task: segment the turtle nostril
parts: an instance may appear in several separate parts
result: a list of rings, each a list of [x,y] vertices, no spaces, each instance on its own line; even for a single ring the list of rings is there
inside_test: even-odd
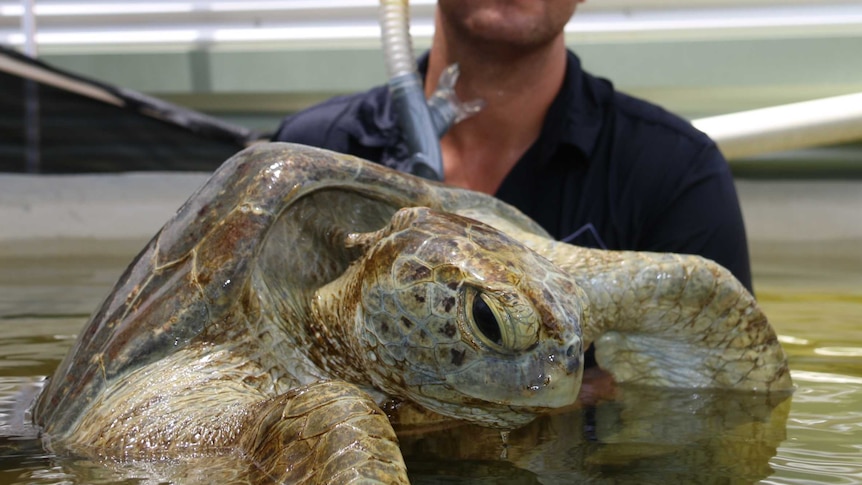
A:
[[[580,342],[569,345],[565,352],[566,358],[566,365],[567,371],[571,373],[578,372],[578,370],[582,368],[582,355]]]

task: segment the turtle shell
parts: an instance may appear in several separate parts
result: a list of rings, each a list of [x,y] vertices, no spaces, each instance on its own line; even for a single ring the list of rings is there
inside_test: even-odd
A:
[[[345,234],[374,231],[384,226],[399,208],[422,206],[450,212],[466,212],[500,218],[526,232],[545,236],[545,231],[518,211],[492,197],[421,180],[354,157],[319,149],[284,143],[265,143],[248,148],[228,160],[190,197],[136,257],[79,336],[73,348],[48,382],[33,410],[34,419],[49,435],[66,433],[108,384],[130,372],[179,350],[200,336],[212,322],[231,321],[227,316],[236,311],[258,265],[266,265],[269,273],[278,274],[289,311],[303,313],[304,296],[339,276],[356,256],[343,243]]]

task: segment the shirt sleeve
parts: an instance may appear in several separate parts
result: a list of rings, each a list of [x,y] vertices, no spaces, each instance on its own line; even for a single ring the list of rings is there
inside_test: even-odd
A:
[[[387,117],[388,113],[382,103],[385,92],[379,87],[366,92],[334,98],[284,118],[281,124],[272,137],[272,141],[291,142],[321,148],[352,155],[375,162],[380,162],[383,149],[389,144],[389,133],[387,129],[392,123]]]
[[[338,123],[350,106],[341,99],[333,99],[286,117],[282,121],[272,138],[272,141],[296,143],[343,152],[347,150],[348,140],[345,132],[338,129]]]
[[[741,210],[729,166],[715,144],[710,141],[693,157],[689,156],[688,164],[683,159],[661,185],[663,193],[667,195],[663,204],[656,205],[656,212],[648,218],[647,227],[640,233],[645,236],[639,245],[645,250],[697,254],[715,261],[731,271],[734,275],[749,291],[753,291],[746,234]]]

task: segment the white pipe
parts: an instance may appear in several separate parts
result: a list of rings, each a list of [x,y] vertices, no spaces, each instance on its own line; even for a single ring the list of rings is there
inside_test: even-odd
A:
[[[694,126],[707,134],[715,141],[727,159],[744,158],[762,154],[858,140],[862,140],[862,93],[853,94],[820,99],[693,120]]]

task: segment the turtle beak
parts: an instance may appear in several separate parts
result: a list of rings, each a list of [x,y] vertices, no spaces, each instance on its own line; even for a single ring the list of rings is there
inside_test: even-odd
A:
[[[530,355],[497,367],[489,366],[484,370],[473,369],[470,374],[474,376],[480,375],[482,379],[474,379],[466,386],[461,386],[462,390],[473,397],[506,406],[529,409],[554,409],[568,406],[576,402],[579,393],[583,375],[582,340],[578,337],[572,337],[563,344],[548,342],[530,352]],[[457,382],[459,376],[450,374],[446,380],[453,384]]]
[[[583,375],[583,348],[581,339],[576,337],[558,347],[556,352],[550,352],[545,355],[549,365],[543,374],[538,376],[528,388],[521,399],[513,399],[511,404],[534,407],[557,408],[568,406],[575,402],[579,393]]]

